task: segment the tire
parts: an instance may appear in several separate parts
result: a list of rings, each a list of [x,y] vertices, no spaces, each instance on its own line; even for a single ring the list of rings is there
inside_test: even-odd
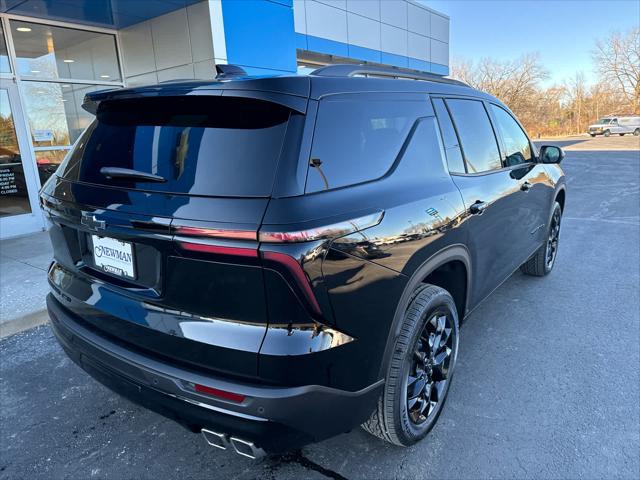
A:
[[[555,264],[557,253],[562,214],[562,209],[557,200],[554,205],[550,219],[548,231],[547,240],[536,252],[533,256],[528,259],[524,264],[519,267],[524,274],[534,276],[545,276],[551,272]]]
[[[638,128],[634,130],[633,135],[636,136],[640,136],[640,128]]]
[[[593,139],[596,135],[597,134],[590,134],[590,135]]]
[[[623,136],[626,134],[623,133],[619,133],[619,136]]]
[[[410,446],[424,438],[434,426],[443,408],[453,375],[458,349],[458,339],[459,325],[456,307],[453,299],[447,291],[434,285],[424,284],[415,291],[409,306],[405,312],[400,332],[396,340],[386,377],[384,389],[378,401],[376,409],[371,416],[362,426],[368,432],[390,443],[402,446]]]
[[[610,132],[609,130],[605,130],[603,134],[604,137],[608,137],[610,136]]]

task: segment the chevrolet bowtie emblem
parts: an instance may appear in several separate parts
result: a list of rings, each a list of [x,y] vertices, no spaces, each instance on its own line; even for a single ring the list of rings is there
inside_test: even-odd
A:
[[[81,221],[82,225],[94,230],[104,230],[106,226],[106,222],[103,220],[97,220],[96,216],[91,213],[87,212],[82,212],[82,216]]]

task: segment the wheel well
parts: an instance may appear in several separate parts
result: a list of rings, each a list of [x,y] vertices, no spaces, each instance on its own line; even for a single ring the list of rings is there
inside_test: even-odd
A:
[[[556,201],[560,204],[562,212],[564,212],[565,202],[565,192],[564,190],[560,190],[557,194],[556,197]]]
[[[464,318],[466,305],[467,285],[467,273],[465,265],[462,261],[454,260],[440,266],[430,273],[422,282],[438,286],[448,291],[454,299],[460,321]]]

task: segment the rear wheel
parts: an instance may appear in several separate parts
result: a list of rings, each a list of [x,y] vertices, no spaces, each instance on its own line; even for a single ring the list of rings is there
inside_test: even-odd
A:
[[[396,445],[409,446],[424,438],[435,424],[441,412],[448,392],[456,361],[458,346],[458,319],[456,307],[452,297],[445,289],[431,285],[424,285],[417,289],[404,317],[400,333],[395,343],[384,389],[375,411],[363,426],[366,431]]]
[[[603,137],[608,137],[610,136],[610,132],[609,130],[605,130],[603,134],[605,136]]]
[[[551,272],[555,263],[558,248],[562,211],[560,204],[555,201],[548,232],[547,241],[538,249],[536,253],[523,264],[520,269],[524,274],[535,276],[544,276]]]
[[[591,137],[595,137],[597,135],[593,133],[590,134]]]
[[[626,134],[623,133],[619,133],[619,136],[623,136]]]
[[[638,128],[634,130],[633,135],[636,136],[640,136],[640,128]]]

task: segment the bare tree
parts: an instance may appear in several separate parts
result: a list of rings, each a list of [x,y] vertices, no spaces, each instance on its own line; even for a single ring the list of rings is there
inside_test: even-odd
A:
[[[634,113],[640,113],[640,27],[634,27],[625,34],[615,32],[605,39],[597,41],[593,54],[594,61],[603,79],[615,83],[626,99]]]

